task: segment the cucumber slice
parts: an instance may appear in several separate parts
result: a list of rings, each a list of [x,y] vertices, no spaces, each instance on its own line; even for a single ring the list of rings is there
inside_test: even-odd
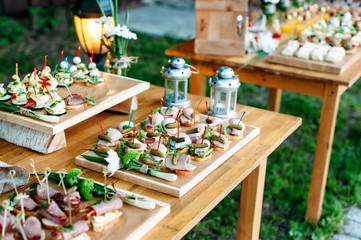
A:
[[[6,101],[10,99],[12,97],[9,95],[4,95],[4,96],[0,98],[0,101]]]

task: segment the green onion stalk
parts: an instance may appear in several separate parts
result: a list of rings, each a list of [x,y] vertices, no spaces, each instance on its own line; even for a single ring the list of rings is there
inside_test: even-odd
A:
[[[140,153],[136,151],[131,150],[123,156],[121,156],[118,152],[118,156],[120,160],[119,163],[119,168],[134,170],[134,171],[144,173],[151,176],[157,177],[163,179],[167,181],[176,181],[177,179],[177,175],[175,174],[162,172],[158,167],[154,168],[144,164],[143,164],[137,160],[140,158]],[[108,164],[107,160],[104,159],[109,156],[107,152],[95,149],[85,149],[95,153],[101,157],[86,155],[80,155],[83,157],[87,160],[104,164]]]
[[[17,106],[13,106],[2,102],[0,102],[0,110],[6,111],[7,112],[18,113],[22,115],[31,117],[35,118],[48,122],[58,122],[60,117],[48,115],[44,115],[30,110],[25,108],[22,108]]]

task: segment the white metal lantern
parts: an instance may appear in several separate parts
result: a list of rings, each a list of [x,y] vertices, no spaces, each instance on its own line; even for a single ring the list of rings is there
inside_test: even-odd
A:
[[[191,66],[185,63],[184,59],[179,57],[174,57],[169,60],[167,65],[163,66],[161,71],[162,75],[165,79],[165,95],[162,100],[162,104],[167,107],[171,101],[171,106],[174,106],[178,108],[185,108],[190,106],[191,102],[187,96],[188,86],[188,79],[192,73],[198,73],[198,70]],[[191,68],[195,69],[195,72],[191,71]]]
[[[222,118],[233,118],[237,117],[236,107],[237,99],[237,93],[240,83],[237,75],[234,75],[233,69],[226,67],[221,67],[209,80],[209,85],[211,89],[210,102],[209,110],[209,114]]]

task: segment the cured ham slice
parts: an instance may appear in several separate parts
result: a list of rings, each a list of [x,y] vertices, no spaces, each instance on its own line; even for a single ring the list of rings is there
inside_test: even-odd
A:
[[[35,217],[33,216],[29,216],[31,217],[26,218],[25,222],[22,225],[26,236],[28,240],[39,240],[41,239],[43,234],[44,234],[41,226],[41,222]],[[21,233],[19,228],[17,226],[17,230],[20,234]]]
[[[4,227],[6,228],[14,222],[14,219],[12,215],[8,212],[6,212],[6,224],[7,225],[3,226],[4,220],[4,211],[0,212],[0,228],[2,229]]]
[[[67,104],[69,106],[73,106],[80,105],[86,103],[86,102],[83,96],[82,96],[78,94],[74,94],[67,96],[64,100]]]
[[[192,142],[189,136],[185,133],[180,133],[179,136],[179,138],[184,138],[184,141],[182,142],[176,142],[176,149],[181,149],[184,145],[191,144]],[[173,150],[174,147],[174,142],[172,141],[170,141],[170,143],[172,147]]]
[[[46,184],[42,183],[44,184],[38,184],[37,187],[37,197],[42,200],[47,200],[47,188]],[[52,198],[60,198],[62,195],[62,193],[54,189],[49,186],[49,197]]]
[[[30,198],[27,198],[23,199],[24,210],[25,209],[27,211],[33,211],[38,208],[38,204],[32,199]],[[21,207],[21,205],[19,201],[15,206],[16,209],[20,209]]]
[[[181,123],[184,124],[191,122],[195,121],[194,120],[194,118],[196,123],[197,122],[199,121],[199,115],[196,111],[196,115],[195,118],[192,115],[193,115],[194,111],[192,108],[188,108],[184,109],[180,118]]]
[[[117,126],[120,132],[121,131],[122,131],[124,126],[127,126],[129,123],[129,121],[122,121],[124,122],[120,122]],[[130,127],[133,127],[134,126],[132,121],[130,124]]]
[[[207,125],[203,123],[197,123],[199,124],[195,124],[195,128],[199,129],[197,133],[191,133],[187,134],[190,138],[193,144],[194,143],[199,139],[202,138],[204,130]]]
[[[142,146],[139,148],[133,148],[128,146],[125,148],[125,152],[130,152],[128,151],[132,150],[140,152],[145,151],[147,149],[147,145],[141,142],[137,139],[134,139],[134,143],[138,143]]]
[[[14,235],[14,233],[7,233],[6,235],[0,238],[2,240],[15,240]]]
[[[58,205],[52,200],[46,209],[42,209],[39,211],[39,215],[44,217],[54,222],[55,223],[63,226],[67,224],[68,223],[68,219],[64,212],[62,212]]]
[[[221,119],[216,117],[214,117],[210,120],[212,120],[212,123],[209,123],[208,126],[213,130],[217,128],[222,124],[225,122]]]
[[[166,132],[170,135],[175,135],[177,132],[177,128],[167,128],[166,125],[170,123],[175,123],[175,119],[173,118],[166,118],[161,122],[163,123],[161,123]],[[179,130],[181,131],[181,127]]]
[[[106,147],[111,147],[116,145],[116,144],[115,142],[109,143],[108,141],[102,140],[98,140],[97,142],[97,146]]]
[[[166,167],[172,170],[190,171],[192,171],[197,167],[191,164],[190,165],[190,160],[191,160],[189,155],[184,155],[179,157],[176,165],[173,164],[172,157],[168,158],[166,158],[166,162],[165,163]]]
[[[60,239],[65,240],[69,240],[82,234],[90,230],[87,220],[79,220],[74,223],[73,224],[73,228],[72,230],[64,231],[58,230],[53,232],[52,235],[54,237],[60,236]]]
[[[230,142],[225,135],[221,134],[223,135],[221,135],[225,142],[226,143],[222,143],[216,140],[211,140],[211,143],[216,146],[222,148],[226,148],[228,146]],[[214,134],[213,132],[213,135],[220,136],[219,132],[215,132]]]
[[[197,148],[194,149],[194,152],[197,153],[202,153],[207,151],[210,147],[210,142],[207,140],[203,140],[203,143],[205,143],[207,144],[207,147]],[[200,139],[195,143],[200,144],[202,143],[202,140],[203,139]]]
[[[161,124],[164,119],[164,118],[161,114],[157,113],[155,114],[153,114],[153,123],[154,127]],[[150,115],[148,115],[146,119],[145,126],[147,128],[152,128],[152,120]]]
[[[121,209],[123,205],[123,201],[120,198],[116,197],[111,200],[107,202],[103,202],[99,204],[95,205],[89,206],[90,209],[94,210],[94,212],[95,216],[99,216],[109,212]]]
[[[109,128],[106,132],[107,136],[110,137],[110,138],[112,141],[113,142],[117,141],[121,139],[123,137],[121,132],[117,129],[113,128]]]
[[[243,122],[242,122],[239,124],[242,128],[242,130],[239,130],[235,128],[232,128],[228,127],[227,130],[228,133],[235,136],[241,136],[245,129],[245,126]],[[233,118],[229,120],[229,124],[232,125],[237,125],[239,121],[239,119],[238,119]]]
[[[169,113],[166,113],[167,107],[161,107],[160,113],[165,117],[176,118],[177,115],[179,110],[177,107],[171,106],[168,112]]]
[[[70,198],[71,207],[74,208],[75,208],[79,207],[81,202],[81,198],[79,192],[77,191],[75,191],[71,193]],[[67,206],[68,206],[68,198],[67,196],[63,196],[63,204]]]

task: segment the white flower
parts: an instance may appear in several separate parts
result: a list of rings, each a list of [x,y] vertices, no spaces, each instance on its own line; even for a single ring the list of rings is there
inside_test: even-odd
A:
[[[137,40],[137,35],[129,30],[130,29],[126,28],[125,29],[117,33],[117,35],[126,39],[132,39]]]
[[[120,159],[117,154],[114,150],[110,149],[107,153],[108,153],[108,157],[104,159],[108,162],[107,171],[108,174],[109,172],[111,177],[120,167],[119,166]]]
[[[107,38],[108,37],[118,35],[119,37],[120,32],[128,28],[125,25],[121,26],[118,24],[118,25],[114,27],[110,27],[105,34]]]
[[[101,17],[94,22],[100,24],[106,24],[104,25],[110,26],[112,19],[111,17],[103,16]]]

